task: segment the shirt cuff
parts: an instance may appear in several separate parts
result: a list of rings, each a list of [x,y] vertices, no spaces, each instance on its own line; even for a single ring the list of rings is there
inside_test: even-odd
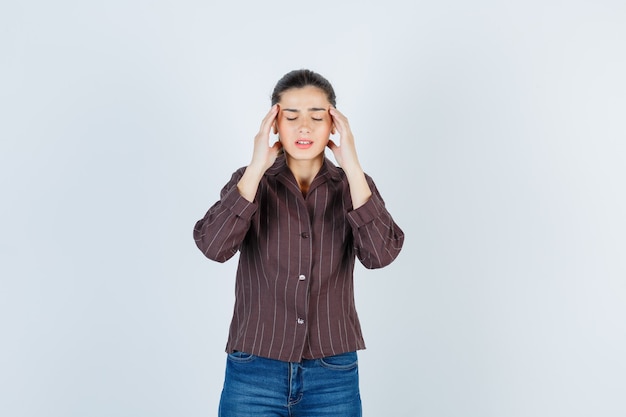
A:
[[[226,207],[235,215],[245,220],[250,220],[257,209],[257,204],[249,201],[244,198],[239,192],[238,187],[233,187],[222,199],[222,204]]]
[[[381,213],[386,210],[383,201],[376,194],[372,194],[366,203],[359,207],[347,213],[348,220],[353,227],[359,228],[373,221],[379,217]]]

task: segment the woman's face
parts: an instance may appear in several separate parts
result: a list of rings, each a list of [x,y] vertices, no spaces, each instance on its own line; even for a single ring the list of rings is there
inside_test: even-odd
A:
[[[298,160],[308,160],[316,158],[322,154],[327,146],[330,134],[334,131],[332,118],[329,112],[331,105],[323,91],[317,87],[307,86],[302,88],[293,88],[282,93],[276,123],[277,131],[284,150],[291,158]]]

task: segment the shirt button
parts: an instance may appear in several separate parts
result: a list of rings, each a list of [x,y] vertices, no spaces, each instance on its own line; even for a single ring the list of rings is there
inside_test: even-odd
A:
[[[307,232],[303,232],[302,234],[301,232],[301,237],[307,239],[305,238],[309,238],[309,233]]]
[[[306,279],[305,275],[299,275],[298,279],[301,281],[304,281]]]
[[[297,321],[298,324],[300,325],[304,324],[304,320],[302,318],[298,318]]]

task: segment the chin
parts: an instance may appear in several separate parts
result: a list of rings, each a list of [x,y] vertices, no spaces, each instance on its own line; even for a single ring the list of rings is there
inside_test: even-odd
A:
[[[325,150],[317,151],[310,150],[302,151],[297,149],[293,152],[285,151],[286,156],[294,160],[302,161],[311,160],[315,160],[321,157],[325,157]]]

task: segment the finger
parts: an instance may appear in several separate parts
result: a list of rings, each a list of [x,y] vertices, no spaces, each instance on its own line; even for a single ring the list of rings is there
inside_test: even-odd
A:
[[[334,135],[337,131],[338,132],[340,136],[345,134],[346,130],[347,132],[347,127],[341,120],[337,118],[333,118],[333,125],[332,125],[334,131],[330,132]]]
[[[270,110],[264,118],[261,124],[261,131],[262,131],[268,135],[269,135],[272,125],[278,113],[278,104],[275,104]]]
[[[328,147],[333,151],[334,151],[340,147],[331,139],[330,139],[327,144]]]
[[[266,125],[269,121],[271,123],[276,117],[278,113],[278,104],[274,104],[276,105],[273,105],[264,118],[262,122],[262,125]]]
[[[347,119],[343,113],[342,113],[334,107],[330,107],[329,110],[331,116],[336,117],[342,118],[347,120]]]
[[[270,118],[271,117],[276,117],[272,115],[274,115],[278,112],[279,106],[278,104],[273,104],[275,105],[272,105],[266,116],[266,117]]]
[[[348,122],[347,118],[344,115],[334,108],[331,107],[329,111],[335,125],[340,131],[345,129],[346,127],[347,129]]]

